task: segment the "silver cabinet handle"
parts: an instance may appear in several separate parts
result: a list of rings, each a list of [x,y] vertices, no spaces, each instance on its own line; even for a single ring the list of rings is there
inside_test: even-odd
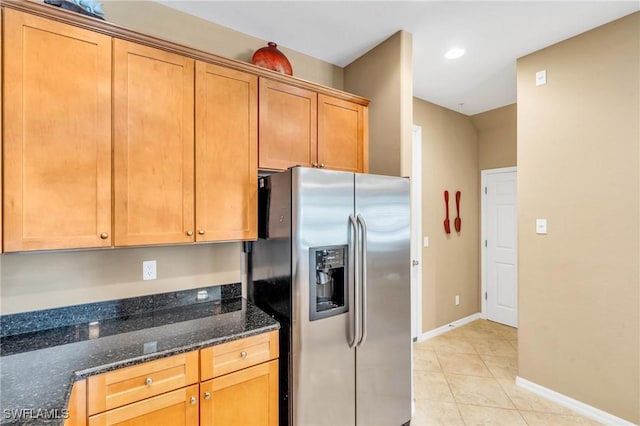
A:
[[[359,244],[358,227],[356,219],[353,215],[349,215],[349,221],[353,231],[353,233],[349,241],[350,250],[353,240],[353,267],[354,279],[353,283],[354,291],[354,299],[352,304],[353,308],[353,316],[354,320],[353,333],[353,340],[349,344],[349,348],[354,348],[357,344],[359,337],[360,329],[359,324],[360,320],[359,297]]]
[[[320,168],[325,168],[325,164],[323,163],[321,163],[320,166]]]
[[[362,237],[361,258],[362,274],[361,278],[362,290],[362,334],[357,346],[359,346],[365,343],[367,336],[367,264],[367,228],[365,220],[362,215],[358,214],[356,219],[362,228]]]
[[[205,230],[204,229],[200,229],[199,231],[198,229],[198,233],[199,235],[203,235],[205,234]]]
[[[195,405],[197,402],[197,398],[195,396],[191,396],[190,399],[190,403],[191,405]]]
[[[148,387],[149,386],[153,383],[153,379],[151,377],[147,377],[145,381],[145,383]]]
[[[315,168],[318,168],[318,164],[319,163],[315,162],[313,164],[312,162],[312,166]]]
[[[204,398],[205,400],[209,400],[211,397],[212,396],[210,392],[208,392],[208,391],[204,393]]]
[[[246,351],[242,351],[240,354],[241,358],[247,358],[248,354]]]

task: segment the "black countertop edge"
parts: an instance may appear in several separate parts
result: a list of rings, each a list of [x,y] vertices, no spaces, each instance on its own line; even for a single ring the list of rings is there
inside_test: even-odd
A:
[[[184,306],[193,304],[197,302],[196,296],[198,292],[203,290],[207,292],[207,298],[197,303],[203,303],[241,297],[241,283],[232,283],[223,285],[204,286],[199,288],[148,295],[122,299],[34,311],[4,315],[0,315],[0,337],[22,334],[92,322],[142,314]]]
[[[278,330],[280,329],[279,323],[273,325],[267,326],[238,334],[209,340],[200,342],[194,344],[168,350],[134,358],[124,360],[87,369],[76,371],[73,374],[72,383],[85,379],[92,376],[119,369],[171,356],[189,352],[249,337],[260,334]]]

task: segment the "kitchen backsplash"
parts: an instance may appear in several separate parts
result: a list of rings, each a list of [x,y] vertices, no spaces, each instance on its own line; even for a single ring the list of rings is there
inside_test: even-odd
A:
[[[160,311],[188,305],[198,303],[219,301],[225,299],[237,298],[241,296],[241,283],[233,283],[172,292],[93,303],[0,316],[0,336],[7,336],[72,325],[136,315],[154,311]],[[206,297],[198,301],[198,292],[206,291]]]

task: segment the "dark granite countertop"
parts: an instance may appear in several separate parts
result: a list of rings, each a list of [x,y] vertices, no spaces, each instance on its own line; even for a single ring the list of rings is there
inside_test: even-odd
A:
[[[0,423],[32,425],[39,424],[63,424],[65,419],[46,419],[47,415],[63,412],[67,407],[73,383],[89,376],[159,358],[190,351],[278,329],[280,325],[268,315],[244,299],[238,297],[230,299],[180,306],[105,319],[94,325],[84,323],[2,337],[0,363]]]

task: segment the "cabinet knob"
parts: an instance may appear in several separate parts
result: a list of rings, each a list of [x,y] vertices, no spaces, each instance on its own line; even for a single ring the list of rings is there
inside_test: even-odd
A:
[[[195,405],[197,402],[197,398],[195,396],[191,396],[190,400],[190,404],[193,405]]]
[[[198,233],[199,235],[203,235],[205,234],[205,230],[201,229],[199,231],[198,229]]]
[[[152,384],[153,382],[152,378],[151,377],[147,377],[145,381],[145,384],[148,386]]]
[[[192,230],[188,230],[187,232],[186,230],[186,235],[189,236],[193,236],[193,232]]]
[[[209,400],[211,397],[212,396],[210,392],[208,392],[208,391],[204,393],[204,398],[205,400]]]
[[[320,166],[320,168],[325,168],[325,164],[323,163],[321,163]]]
[[[242,351],[240,354],[241,358],[243,358],[243,359],[247,357],[247,355],[248,355],[246,351]]]
[[[106,240],[109,236],[109,234],[105,232],[104,232],[100,234],[100,238],[104,240]]]
[[[312,162],[312,166],[315,168],[318,168],[318,163],[314,162],[313,164]]]

